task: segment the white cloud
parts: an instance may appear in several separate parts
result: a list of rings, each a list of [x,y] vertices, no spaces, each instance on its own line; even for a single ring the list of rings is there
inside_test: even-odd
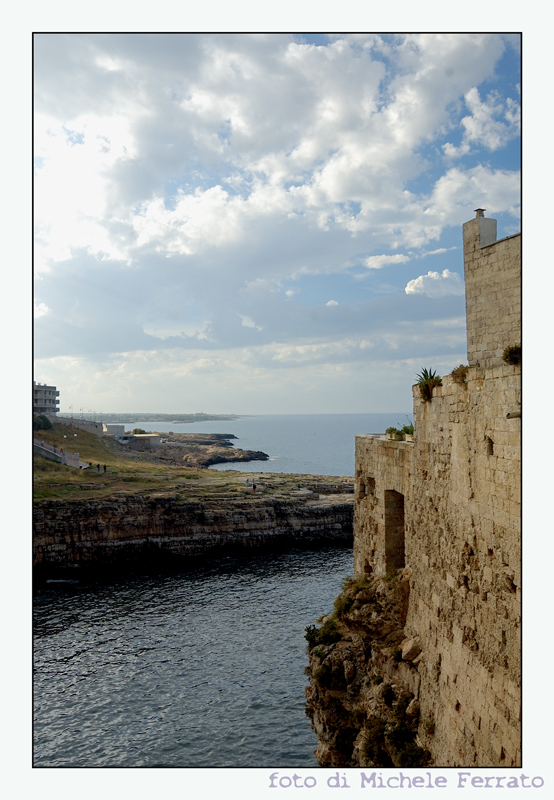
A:
[[[259,331],[263,331],[263,328],[259,326],[248,316],[242,315],[240,314],[238,315],[241,319],[241,323],[243,327],[255,329]]]
[[[465,99],[472,116],[462,118],[462,124],[465,128],[467,141],[481,144],[490,150],[495,150],[502,146],[511,138],[519,133],[519,116],[516,110],[516,105],[512,99],[507,110],[496,92],[489,93],[486,101],[481,101],[478,90],[474,87],[466,94]],[[509,125],[501,121],[501,116],[509,120]]]
[[[195,337],[199,339],[206,339],[210,338],[206,334],[206,330],[208,326],[208,322],[199,323],[191,320],[190,322],[177,323],[173,325],[168,325],[167,323],[161,322],[146,325],[143,329],[145,333],[156,338],[163,340],[169,339],[173,337]]]
[[[454,225],[454,220],[466,219],[468,206],[474,208],[481,207],[487,209],[487,216],[493,216],[503,211],[519,218],[520,196],[520,177],[518,173],[500,169],[496,170],[487,165],[479,165],[467,170],[457,167],[451,168],[436,182],[430,197],[428,215],[440,217]]]
[[[420,258],[428,256],[443,254],[449,251],[460,249],[456,246],[451,246],[453,247],[445,248],[446,247],[436,249],[431,251],[425,251],[420,254],[419,257]]]
[[[462,142],[458,148],[448,142],[442,146],[445,155],[449,158],[457,158],[465,155],[470,152],[472,146],[482,146],[491,151],[497,150],[520,133],[520,105],[510,97],[504,101],[497,92],[490,92],[485,101],[481,100],[477,87],[473,87],[465,94],[465,102],[471,115],[463,117],[461,121],[464,131]]]
[[[38,303],[34,302],[34,318],[36,319],[41,317],[48,313],[50,310],[45,303]]]
[[[407,300],[401,270],[380,270],[452,251],[451,227],[459,228],[478,205],[517,226],[520,174],[495,156],[517,129],[518,104],[493,90],[482,101],[479,91],[485,81],[494,88],[501,55],[512,51],[497,34],[333,35],[326,46],[316,47],[287,34],[261,36],[234,34],[38,34],[35,39],[36,251],[36,356],[86,359],[88,354],[140,353],[150,375],[158,375],[157,358],[176,347],[190,373],[193,361],[204,377],[213,368],[213,387],[228,374],[224,354],[232,352],[233,372],[250,386],[254,374],[237,366],[241,363],[263,371],[268,386],[272,369],[313,361],[322,375],[357,357],[382,359],[394,342],[399,357],[413,341],[425,353],[427,344],[416,336],[426,318],[443,324],[446,304],[451,320],[459,317],[458,299],[432,305],[438,287],[454,289],[453,279],[418,277],[425,291],[414,288]],[[455,140],[469,151],[487,147],[487,164],[475,157],[470,168],[445,166],[443,151],[456,155]],[[168,375],[179,381],[179,369],[164,355]],[[111,381],[99,366],[95,392]],[[453,346],[452,339],[433,338],[437,349]],[[272,357],[252,345],[275,347]],[[301,292],[302,303],[289,301]]]
[[[392,264],[404,263],[410,261],[410,257],[403,254],[398,254],[394,255],[379,255],[367,257],[363,261],[364,265],[369,269],[379,269]]]
[[[59,40],[92,87],[96,82],[106,90],[106,74],[120,76],[106,95],[101,114],[89,111],[59,122],[51,115],[37,114],[37,154],[45,160],[37,185],[40,225],[47,230],[44,260],[68,258],[72,247],[87,247],[93,252],[129,263],[146,246],[189,255],[242,239],[261,216],[302,215],[322,230],[343,229],[357,235],[374,229],[390,242],[390,215],[418,217],[422,201],[404,190],[406,181],[417,176],[424,166],[415,151],[447,117],[447,107],[464,88],[473,116],[466,118],[467,136],[493,141],[495,102],[481,103],[469,81],[487,76],[504,45],[498,35],[458,34],[444,37],[429,35],[400,37],[388,55],[402,65],[402,77],[393,77],[383,97],[387,79],[383,62],[372,55],[380,37],[340,37],[326,48],[297,44],[289,36],[271,37],[262,45],[254,36],[187,37],[199,63],[186,62],[190,72],[177,71],[168,85],[166,72],[152,57],[165,61],[164,36],[151,36],[151,57],[145,60],[140,36],[77,36],[83,49],[73,52],[74,41]],[[195,186],[194,164],[203,158],[222,175],[219,181],[209,186]],[[165,189],[170,177],[178,190],[168,206]],[[438,220],[427,219],[425,237],[434,237]],[[67,140],[68,126],[84,139],[79,146]],[[226,186],[241,187],[239,196],[227,191]],[[196,181],[205,179],[202,163]],[[40,79],[37,94],[42,99]]]
[[[465,292],[463,281],[458,273],[454,273],[445,268],[441,273],[434,271],[429,271],[428,273],[408,282],[405,289],[406,294],[423,294],[429,297],[442,297],[446,295],[463,295]]]

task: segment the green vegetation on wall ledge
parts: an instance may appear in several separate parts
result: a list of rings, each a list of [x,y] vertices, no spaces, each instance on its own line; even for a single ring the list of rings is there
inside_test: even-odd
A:
[[[469,367],[466,365],[461,364],[451,372],[451,376],[454,382],[459,383],[465,383],[467,379],[467,375]]]
[[[517,365],[521,363],[521,344],[510,346],[505,348],[502,358],[505,363],[512,365]]]
[[[421,398],[426,402],[431,402],[432,394],[434,387],[442,385],[442,378],[434,370],[423,368],[420,374],[416,375],[416,382],[419,386]]]
[[[387,436],[391,439],[398,441],[403,441],[410,437],[410,441],[414,433],[414,426],[412,422],[411,422],[401,427],[399,422],[397,427],[391,427],[387,428],[385,432]],[[410,419],[407,417],[408,421]]]

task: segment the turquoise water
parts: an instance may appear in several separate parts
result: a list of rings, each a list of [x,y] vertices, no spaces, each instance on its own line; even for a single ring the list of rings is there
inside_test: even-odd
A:
[[[367,414],[275,415],[265,415],[244,417],[236,420],[183,424],[136,422],[125,426],[127,431],[139,426],[147,431],[172,432],[232,433],[239,438],[233,445],[241,449],[260,450],[270,456],[269,461],[241,462],[217,465],[211,468],[219,470],[237,469],[242,472],[260,472],[293,473],[345,476],[354,476],[354,440],[356,434],[371,433],[384,433],[387,427],[405,425],[413,416],[404,412],[397,413]]]

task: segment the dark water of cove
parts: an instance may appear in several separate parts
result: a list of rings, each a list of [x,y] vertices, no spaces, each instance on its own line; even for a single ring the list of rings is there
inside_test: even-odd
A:
[[[244,559],[229,559],[179,575],[126,578],[109,584],[48,583],[35,597],[34,690],[34,764],[38,767],[314,767],[316,740],[304,711],[306,651],[305,627],[330,610],[345,576],[352,574],[352,550],[339,548],[317,551],[257,555]]]

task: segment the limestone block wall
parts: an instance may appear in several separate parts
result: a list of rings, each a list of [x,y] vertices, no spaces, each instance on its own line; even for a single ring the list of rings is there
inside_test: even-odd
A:
[[[393,491],[404,497],[404,530],[412,524],[409,512],[412,489],[413,457],[414,443],[391,441],[370,435],[360,435],[356,437],[355,449],[356,470],[355,483],[354,527],[356,533],[354,552],[354,570],[356,575],[360,576],[374,570],[379,574],[385,574],[387,570],[387,556],[391,551],[385,535],[385,519],[389,524],[395,512],[387,508],[388,492]],[[386,527],[392,529],[392,536],[397,546],[395,533],[398,527],[393,524]],[[391,563],[390,568],[398,568]],[[404,552],[406,538],[404,533]],[[395,564],[395,559],[391,552],[392,559]]]
[[[505,347],[521,343],[521,234],[496,241],[496,222],[479,213],[463,227],[469,373],[462,384],[447,376],[426,403],[414,386],[414,446],[367,436],[357,436],[354,526],[354,561],[356,578],[373,571],[380,575],[403,566],[410,577],[410,594],[405,636],[419,640],[422,650],[417,659],[421,716],[435,721],[435,732],[431,746],[435,766],[518,766],[521,761],[520,695],[521,555],[521,427],[521,367],[504,364],[502,357]],[[403,496],[403,552],[400,557],[397,544],[402,537],[398,515],[387,511],[395,492]]]
[[[431,402],[424,404],[414,386],[415,444],[392,442],[366,435],[356,437],[356,469],[354,531],[355,576],[375,570],[379,575],[404,565],[410,573],[410,594],[405,636],[417,639],[423,648],[417,664],[420,680],[418,696],[422,718],[433,719],[436,731],[431,745],[435,765],[514,766],[520,764],[520,631],[521,609],[520,530],[520,419],[507,419],[506,414],[519,407],[520,366],[505,366],[486,369],[470,368],[467,382],[461,384],[445,377],[443,386],[435,389]],[[404,496],[404,562],[398,565],[390,555],[389,536],[397,536],[398,519],[387,517],[387,499],[391,491]]]
[[[502,365],[502,353],[506,347],[521,343],[521,233],[496,241],[496,220],[479,217],[464,224],[463,228],[468,354],[469,364],[484,367]]]
[[[514,766],[520,763],[520,634],[521,610],[520,525],[520,420],[505,417],[519,402],[520,367],[504,366],[487,370],[470,369],[467,385],[446,380],[430,403],[414,402],[416,431],[421,440],[414,450],[414,470],[420,478],[410,509],[414,530],[407,542],[407,564],[412,570],[412,591],[406,627],[408,635],[421,636],[424,654],[418,668],[421,676],[420,699],[422,713],[435,719],[436,729],[433,745],[445,765],[465,764]]]

